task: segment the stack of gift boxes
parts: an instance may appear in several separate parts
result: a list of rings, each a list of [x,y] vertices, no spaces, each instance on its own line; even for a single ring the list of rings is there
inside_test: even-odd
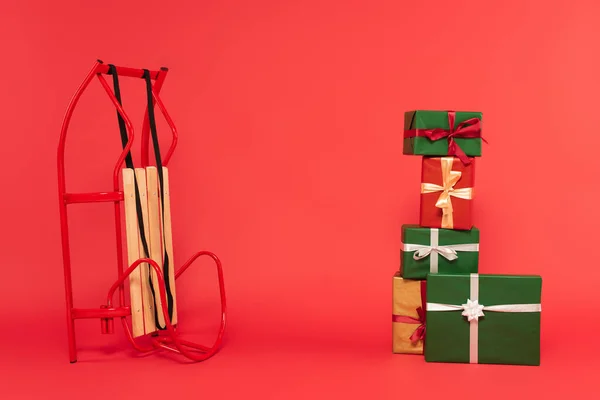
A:
[[[482,154],[482,114],[478,112],[463,112],[418,110],[405,112],[403,154],[422,156],[419,224],[403,224],[401,230],[400,269],[393,276],[392,340],[394,353],[411,354],[424,354],[425,361],[436,362],[528,365],[540,365],[541,277],[536,275],[479,274],[480,230],[473,224],[472,213],[475,195],[475,160]]]

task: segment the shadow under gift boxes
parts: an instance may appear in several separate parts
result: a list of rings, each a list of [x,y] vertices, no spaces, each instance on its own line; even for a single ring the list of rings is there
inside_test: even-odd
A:
[[[473,227],[472,214],[472,208],[474,196],[475,168],[475,158],[469,158],[470,162],[466,164],[456,157],[422,157],[422,163],[419,225],[423,227],[463,230],[469,230]]]

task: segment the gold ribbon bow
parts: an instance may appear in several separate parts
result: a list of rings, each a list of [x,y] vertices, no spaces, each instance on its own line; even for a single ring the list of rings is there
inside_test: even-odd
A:
[[[449,229],[453,229],[453,210],[451,198],[452,196],[470,201],[473,197],[473,188],[465,188],[455,189],[454,186],[460,179],[462,174],[460,171],[453,171],[452,168],[454,157],[441,157],[441,166],[443,186],[431,183],[421,183],[421,194],[432,193],[442,191],[435,205],[435,206],[442,209],[443,213],[442,218],[441,228]]]

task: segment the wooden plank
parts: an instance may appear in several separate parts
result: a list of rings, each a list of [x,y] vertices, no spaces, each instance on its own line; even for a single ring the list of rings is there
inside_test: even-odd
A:
[[[140,258],[139,233],[136,208],[134,172],[131,168],[126,168],[122,170],[123,185],[127,250],[128,266]],[[138,337],[145,334],[144,318],[143,283],[143,271],[142,264],[133,271],[129,277],[129,282],[132,323],[132,333],[133,337]]]
[[[163,271],[163,244],[161,232],[162,229],[160,221],[160,198],[159,183],[158,179],[157,168],[152,165],[146,168],[146,174],[148,201],[148,217],[149,235],[151,258],[156,261],[162,273]],[[165,322],[162,310],[162,302],[159,293],[159,285],[157,283],[154,285],[155,297],[155,306],[158,311],[158,321],[161,327],[165,327]],[[153,271],[153,281],[158,283],[158,279]]]
[[[173,254],[171,217],[170,197],[168,167],[162,167],[163,172],[164,192],[164,224],[163,228],[165,248],[169,258],[169,279],[170,287],[173,298],[173,310],[172,323],[173,325],[177,324],[177,307],[175,283],[175,266]]]
[[[151,267],[146,262],[141,265],[143,281],[142,282],[142,290],[144,313],[145,333],[148,334],[157,330],[155,323],[155,306],[149,280]],[[146,180],[146,172],[144,168],[136,168],[135,171],[138,183],[142,213],[143,223],[145,231],[145,235],[150,252],[151,247],[149,239],[148,210],[148,202]],[[139,242],[140,256],[145,256],[141,236],[138,237]]]

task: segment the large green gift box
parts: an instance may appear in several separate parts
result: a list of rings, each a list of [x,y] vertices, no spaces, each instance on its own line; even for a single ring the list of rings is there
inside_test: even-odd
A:
[[[528,365],[540,365],[540,355],[541,286],[542,282],[541,276],[531,275],[428,274],[427,287],[425,354],[425,360],[429,362],[441,362]]]
[[[459,230],[428,228],[413,224],[403,224],[401,231],[401,238],[402,244],[400,252],[401,256],[400,271],[402,277],[406,279],[426,279],[428,273],[464,274],[466,273],[478,273],[480,232],[478,228],[474,227],[469,230]]]
[[[453,144],[459,147],[466,156],[473,157],[480,157],[482,153],[481,125],[482,113],[478,112],[416,110],[405,112],[404,120],[404,131],[403,154],[408,155],[441,156],[456,155],[450,150]],[[451,130],[450,122],[453,122]]]

